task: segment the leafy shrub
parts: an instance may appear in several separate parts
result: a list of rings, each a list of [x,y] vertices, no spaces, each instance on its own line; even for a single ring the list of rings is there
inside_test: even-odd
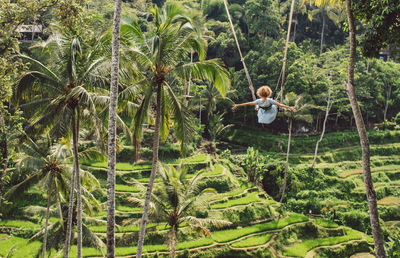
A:
[[[198,184],[200,189],[213,188],[218,192],[221,193],[228,192],[232,189],[230,189],[231,182],[230,178],[209,178],[211,179],[206,179],[206,180]]]
[[[338,219],[345,225],[357,230],[364,232],[369,232],[370,230],[370,220],[368,212],[364,212],[356,210],[351,210],[353,211],[343,212],[337,212]]]

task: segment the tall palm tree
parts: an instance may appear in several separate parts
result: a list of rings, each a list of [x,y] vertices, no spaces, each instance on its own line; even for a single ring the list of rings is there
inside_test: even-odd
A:
[[[381,230],[379,219],[379,214],[377,206],[377,201],[372,179],[370,163],[370,148],[369,141],[365,125],[359,105],[356,98],[354,80],[354,74],[356,55],[356,37],[355,20],[352,8],[352,0],[345,0],[345,9],[346,11],[349,29],[350,47],[350,53],[348,67],[348,80],[346,87],[347,94],[349,98],[360,139],[362,151],[362,163],[363,175],[369,209],[372,232],[375,248],[375,253],[376,257],[386,257],[385,253],[383,237]]]
[[[68,186],[71,180],[72,168],[69,162],[72,158],[72,150],[67,146],[65,141],[54,145],[51,138],[47,136],[48,137],[42,140],[34,141],[28,137],[25,143],[20,146],[21,151],[17,157],[15,169],[21,174],[28,174],[26,179],[9,189],[5,195],[5,198],[11,201],[17,198],[22,198],[22,193],[35,185],[41,188],[47,195],[47,203],[45,227],[43,231],[43,236],[42,257],[44,258],[47,250],[47,236],[51,202],[55,200],[61,222],[63,219],[62,204],[69,195]],[[84,191],[85,207],[93,203],[99,208],[101,207],[89,191],[95,186],[99,187],[99,183],[89,172],[84,172],[84,176],[83,181],[86,187]],[[91,147],[80,153],[81,158],[94,158],[98,157],[98,152]]]
[[[47,65],[36,59],[26,56],[21,57],[33,64],[31,70],[23,74],[17,83],[14,93],[16,99],[22,99],[26,103],[20,106],[31,119],[26,131],[38,134],[49,128],[52,135],[63,136],[72,132],[74,164],[74,174],[71,180],[69,215],[69,221],[67,227],[67,235],[65,243],[65,257],[69,257],[70,238],[72,229],[72,217],[74,194],[73,188],[76,184],[77,194],[78,220],[77,224],[78,238],[78,257],[82,257],[82,200],[80,184],[81,184],[78,152],[79,136],[79,131],[81,120],[99,130],[101,122],[97,117],[96,103],[103,99],[97,97],[103,90],[106,84],[109,71],[109,64],[103,54],[102,38],[98,39],[86,39],[81,32],[60,30],[56,28],[56,32],[46,41],[34,46],[40,49],[48,61]]]
[[[111,75],[110,96],[109,113],[108,126],[108,165],[107,188],[107,257],[111,258],[115,257],[115,182],[116,174],[115,170],[116,164],[116,133],[118,93],[119,61],[120,37],[120,25],[122,5],[122,0],[115,0],[115,5],[113,26],[112,49],[112,60]]]
[[[312,106],[311,104],[305,102],[305,98],[301,95],[299,96],[292,92],[286,94],[284,102],[287,105],[294,107],[297,111],[295,113],[289,110],[284,109],[284,115],[288,117],[289,122],[288,129],[289,134],[288,137],[288,142],[286,158],[284,178],[283,187],[282,185],[280,202],[282,203],[284,197],[287,184],[287,177],[289,166],[289,160],[291,140],[293,124],[294,121],[304,121],[308,123],[311,123],[313,119],[311,114],[307,113]]]
[[[205,170],[199,172],[190,179],[186,179],[187,170],[181,166],[175,167],[171,165],[167,166],[160,166],[159,171],[162,181],[161,185],[155,191],[152,195],[152,200],[150,203],[150,219],[156,222],[161,221],[166,221],[169,228],[167,235],[167,242],[171,253],[171,257],[175,257],[176,253],[176,247],[177,237],[179,229],[182,224],[188,225],[193,231],[210,236],[211,233],[207,226],[212,226],[218,228],[230,225],[232,223],[222,220],[198,218],[193,216],[195,210],[206,209],[208,204],[201,200],[204,195],[208,193],[216,193],[216,190],[212,188],[200,189],[199,183]],[[131,197],[126,200],[143,207],[144,203],[143,199]],[[128,224],[138,219],[131,219],[124,222],[124,224]]]
[[[308,2],[313,5],[317,6],[319,7],[309,11],[308,12],[308,17],[311,22],[315,16],[320,16],[322,23],[321,35],[320,44],[320,54],[322,54],[324,44],[325,44],[324,40],[326,23],[326,19],[328,18],[334,22],[336,24],[338,24],[343,21],[344,17],[344,15],[343,11],[339,8],[337,8],[336,4],[332,2],[334,1],[319,0],[303,0],[303,3]]]
[[[155,123],[152,167],[149,184],[147,190],[139,237],[137,257],[141,257],[148,215],[149,205],[158,163],[158,154],[160,134],[165,139],[168,134],[171,119],[173,119],[177,139],[181,141],[181,150],[184,151],[184,141],[188,139],[193,131],[189,115],[174,91],[174,79],[203,79],[213,82],[215,87],[220,91],[223,97],[230,86],[230,80],[227,70],[221,67],[221,63],[217,60],[205,60],[206,52],[205,48],[207,43],[204,38],[200,38],[191,24],[191,19],[186,14],[189,10],[175,4],[168,4],[160,11],[157,7],[151,8],[150,12],[154,18],[148,27],[148,31],[144,33],[136,20],[121,27],[121,36],[127,44],[127,53],[140,69],[143,79],[136,84],[143,88],[144,95],[135,118],[137,136],[141,134],[141,126],[146,118],[147,112],[150,108],[151,102],[154,92],[156,92],[155,113]],[[191,52],[198,54],[199,61],[191,63],[187,61]]]

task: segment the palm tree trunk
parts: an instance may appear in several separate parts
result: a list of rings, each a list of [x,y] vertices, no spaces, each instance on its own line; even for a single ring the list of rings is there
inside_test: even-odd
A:
[[[324,117],[323,127],[320,139],[318,140],[316,144],[314,156],[313,161],[311,167],[311,169],[314,169],[315,164],[318,152],[318,148],[320,143],[323,139],[326,127],[326,124],[328,117],[331,105],[330,102],[331,104],[331,84],[329,85],[328,94],[328,98],[327,102],[325,118]]]
[[[82,204],[81,187],[80,170],[78,152],[79,130],[80,118],[79,111],[79,107],[77,107],[76,110],[77,115],[76,116],[76,126],[73,132],[73,149],[74,161],[76,169],[76,179],[77,201],[77,235],[78,233],[77,240],[77,258],[81,258],[82,256]]]
[[[140,158],[140,154],[141,142],[140,138],[136,135],[136,132],[135,132],[133,137],[134,153],[134,162],[137,162]]]
[[[389,102],[390,99],[392,86],[390,84],[389,87],[386,93],[386,99],[384,111],[384,121],[386,121],[387,117],[387,113]]]
[[[1,138],[0,149],[1,147],[1,155],[2,153],[1,159],[2,167],[0,170],[0,212],[1,210],[3,198],[4,184],[3,179],[7,169],[8,165],[8,149],[7,134],[5,126],[5,122],[2,114],[1,113],[0,118]]]
[[[169,242],[169,243],[171,258],[175,258],[176,254],[176,249],[177,233],[177,228],[174,227],[176,226],[172,226],[171,231]]]
[[[287,59],[287,54],[290,36],[292,20],[294,10],[295,0],[292,0],[291,5],[290,14],[289,18],[288,29],[285,47],[283,63],[282,70],[281,92],[281,97],[280,101],[282,102],[283,101],[283,97],[285,84],[285,75]]]
[[[157,90],[157,107],[156,116],[155,129],[153,147],[153,155],[152,168],[150,176],[150,180],[148,186],[145,198],[145,202],[143,212],[140,229],[138,242],[137,253],[136,257],[141,258],[142,254],[145,234],[146,226],[148,218],[148,213],[149,207],[154,181],[156,175],[158,163],[159,138],[160,131],[161,113],[161,89],[162,85],[159,83]]]
[[[323,7],[321,11],[322,19],[322,28],[320,44],[320,55],[322,54],[324,42],[324,34],[326,22],[325,10]]]
[[[368,137],[360,108],[357,101],[354,86],[354,71],[356,51],[356,41],[355,32],[354,17],[351,8],[351,0],[345,0],[346,6],[346,12],[349,26],[350,46],[350,54],[348,68],[348,82],[346,88],[353,112],[358,132],[359,133],[362,150],[362,163],[363,175],[369,209],[371,226],[375,247],[375,253],[376,257],[386,257],[383,243],[383,239],[379,221],[379,216],[377,206],[376,194],[374,188],[371,174],[370,161],[370,149]]]
[[[47,238],[48,224],[50,212],[49,212],[51,196],[50,191],[48,191],[47,205],[46,218],[45,227],[44,236],[43,245],[42,254],[42,258],[45,258],[46,256],[46,250]]]
[[[225,9],[227,14],[228,20],[229,20],[231,29],[236,43],[241,60],[243,67],[244,68],[247,80],[248,80],[249,88],[251,92],[253,100],[256,100],[255,90],[253,86],[253,84],[243,57],[238,39],[237,38],[233,23],[230,15],[228,7],[227,0],[224,0]]]
[[[290,118],[289,127],[289,133],[288,142],[287,151],[285,167],[284,182],[283,182],[281,198],[280,199],[280,204],[283,201],[286,188],[287,184],[287,177],[289,165],[289,156],[290,152],[291,138],[292,128],[293,120],[294,119]]]
[[[68,218],[67,222],[66,237],[64,249],[64,258],[68,258],[69,256],[70,244],[71,242],[72,224],[74,209],[74,197],[76,180],[75,179],[76,171],[77,169],[75,161],[74,162],[73,167],[73,171],[71,177],[70,195],[69,198]],[[73,110],[72,113],[72,125],[73,131],[74,133],[75,123],[76,123],[75,116],[75,110]]]
[[[120,38],[120,25],[122,4],[122,0],[115,0],[115,6],[113,28],[112,51],[112,62],[111,75],[110,96],[109,115],[108,130],[108,165],[107,188],[107,257],[111,258],[115,257],[115,201],[116,161],[116,125],[117,113],[118,91],[119,58]]]

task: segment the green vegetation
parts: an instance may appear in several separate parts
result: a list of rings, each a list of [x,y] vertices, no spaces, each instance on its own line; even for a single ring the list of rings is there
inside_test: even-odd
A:
[[[354,240],[358,240],[362,238],[362,237],[361,233],[354,230],[346,229],[345,233],[347,233],[343,236],[335,237],[321,238],[306,240],[298,244],[296,244],[284,250],[284,254],[288,256],[303,257],[305,256],[308,251],[316,247],[323,246],[330,246],[349,241]]]
[[[280,229],[291,224],[303,222],[308,221],[308,217],[298,214],[290,214],[288,217],[274,221],[264,223],[256,224],[251,226],[240,228],[223,230],[214,232],[212,238],[217,242],[222,243],[234,240],[247,235],[264,231],[275,230]]]
[[[270,234],[259,234],[261,235],[253,236],[249,237],[243,240],[237,241],[230,245],[233,247],[238,248],[242,248],[256,246],[265,244],[271,239],[272,235]]]
[[[116,227],[115,256],[132,256],[140,251],[140,243],[144,243],[143,252],[151,256],[216,257],[302,256],[321,247],[317,255],[327,257],[347,257],[373,249],[382,252],[382,246],[374,246],[370,215],[382,224],[388,257],[398,252],[400,224],[400,57],[396,51],[400,48],[400,30],[396,23],[400,9],[398,0],[377,1],[351,0],[351,11],[357,25],[354,70],[357,101],[350,104],[353,84],[343,85],[353,73],[349,65],[349,33],[353,29],[351,21],[339,1],[295,1],[292,31],[287,31],[292,0],[195,1],[191,0],[122,1],[121,29],[113,28],[114,5],[110,0],[13,0],[0,2],[0,241],[0,257],[54,257],[72,244],[68,257],[76,257],[82,247],[83,257],[102,257],[106,252],[107,228]],[[362,146],[370,155],[372,178],[378,204],[379,218],[369,212],[363,175],[362,153],[358,131],[361,120],[366,124],[370,147]],[[270,97],[284,104],[274,121],[266,126],[258,124],[258,113],[271,112],[276,108],[256,110],[249,103],[260,85],[269,85],[273,91]],[[148,222],[146,234],[139,233],[139,224]],[[108,161],[116,165],[115,177],[110,173]],[[112,154],[114,146],[107,146],[107,140],[115,144],[116,160]],[[152,194],[144,195],[155,179]],[[148,220],[141,220],[143,211],[149,214]],[[361,110],[362,118],[351,110]],[[110,204],[114,209],[115,217],[109,212]],[[118,87],[118,98],[111,94]],[[142,208],[149,202],[149,211]],[[232,25],[237,33],[233,38]]]
[[[250,193],[244,197],[235,199],[229,199],[228,201],[211,205],[211,208],[214,209],[222,209],[235,206],[242,205],[246,205],[252,203],[261,201],[261,199],[259,197],[257,192],[254,192]]]
[[[316,223],[320,226],[327,228],[337,228],[338,226],[338,224],[331,221],[326,220],[317,218],[314,219]]]

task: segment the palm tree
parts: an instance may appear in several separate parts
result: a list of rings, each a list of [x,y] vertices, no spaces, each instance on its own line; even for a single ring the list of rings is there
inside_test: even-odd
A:
[[[320,54],[322,54],[324,43],[324,39],[326,23],[326,18],[328,18],[334,22],[335,24],[339,24],[343,19],[343,11],[339,8],[335,7],[335,3],[332,3],[335,1],[317,0],[303,0],[303,3],[308,2],[319,7],[312,10],[308,11],[308,17],[311,22],[314,16],[320,16],[322,20],[322,26],[320,44]]]
[[[118,93],[119,58],[120,38],[120,25],[122,4],[122,0],[116,0],[115,3],[114,19],[113,24],[112,51],[112,60],[110,94],[109,116],[108,125],[108,165],[107,188],[107,257],[111,258],[115,257],[115,180],[116,176],[115,172],[116,160],[116,132]]]
[[[50,64],[46,65],[38,60],[27,56],[21,56],[32,64],[31,70],[23,74],[17,83],[14,94],[16,99],[28,99],[28,103],[20,106],[31,119],[30,124],[26,129],[27,133],[33,131],[37,134],[49,128],[51,135],[62,136],[72,132],[74,164],[74,174],[71,180],[69,215],[69,221],[67,227],[67,235],[65,243],[65,257],[69,257],[70,238],[72,229],[72,217],[74,194],[73,188],[76,184],[77,194],[78,218],[77,228],[78,234],[78,257],[82,256],[82,203],[78,148],[79,140],[79,131],[81,120],[97,129],[101,129],[101,122],[96,116],[96,104],[103,100],[97,95],[107,83],[107,75],[109,71],[109,65],[102,53],[103,47],[101,38],[97,40],[88,40],[79,32],[60,30],[55,33],[46,41],[34,47],[40,48]],[[29,93],[25,91],[30,89]]]
[[[206,42],[204,38],[200,38],[191,24],[191,18],[184,14],[189,11],[176,4],[168,4],[160,12],[157,7],[151,8],[150,12],[154,18],[149,26],[146,35],[136,21],[121,26],[121,36],[127,44],[127,53],[139,68],[143,79],[137,83],[136,87],[139,86],[143,88],[144,96],[135,117],[136,136],[141,136],[141,126],[146,118],[154,92],[156,92],[156,103],[155,124],[153,148],[153,157],[151,174],[146,196],[139,237],[137,257],[141,257],[150,200],[158,163],[158,154],[160,134],[165,139],[168,134],[170,119],[174,120],[175,131],[177,139],[181,142],[181,150],[184,151],[185,146],[184,141],[188,140],[193,130],[189,114],[175,94],[172,82],[176,79],[203,79],[211,81],[224,97],[230,85],[230,81],[227,70],[223,68],[218,60],[205,60],[205,50]],[[197,62],[189,63],[188,58],[191,52],[196,52],[199,58]]]
[[[21,151],[17,157],[15,169],[21,174],[28,174],[29,176],[21,182],[9,189],[5,195],[5,198],[11,201],[22,197],[21,193],[37,185],[47,193],[47,203],[45,227],[43,231],[43,235],[42,257],[44,258],[47,250],[47,235],[51,201],[55,201],[61,221],[63,221],[62,203],[69,194],[68,190],[68,186],[71,180],[72,168],[68,161],[70,161],[72,152],[64,142],[57,144],[52,144],[52,138],[48,137],[35,143],[31,138],[27,137],[27,141],[20,146]],[[100,207],[95,198],[91,195],[89,190],[95,186],[99,186],[99,182],[88,172],[84,172],[83,182],[89,187],[84,190],[84,196],[86,206],[93,202],[99,209]],[[81,158],[97,158],[98,152],[91,147],[80,153]]]
[[[187,225],[196,232],[210,236],[211,233],[207,226],[212,226],[218,228],[230,225],[232,223],[222,220],[197,218],[193,216],[194,210],[206,209],[208,204],[204,200],[203,196],[208,193],[216,193],[216,190],[212,188],[200,189],[199,183],[205,170],[199,172],[190,179],[186,179],[187,170],[181,166],[175,167],[171,165],[167,166],[159,166],[159,172],[163,183],[155,191],[152,195],[152,200],[150,203],[150,219],[155,222],[162,221],[166,221],[169,228],[167,235],[167,242],[171,253],[171,257],[175,257],[176,251],[176,242],[179,229],[182,224]],[[144,203],[143,199],[131,197],[126,200],[143,207]],[[131,219],[124,222],[125,225],[133,222],[138,219]]]
[[[349,28],[350,46],[350,53],[348,67],[348,81],[345,87],[349,98],[360,139],[362,150],[362,163],[363,175],[369,209],[372,232],[375,246],[375,253],[376,257],[386,257],[383,238],[379,221],[379,215],[377,205],[377,201],[372,179],[370,163],[370,148],[369,141],[365,125],[360,108],[357,101],[354,84],[354,73],[356,53],[356,37],[355,20],[352,8],[352,0],[345,0],[345,6]]]
[[[305,98],[301,95],[299,96],[292,92],[286,94],[284,103],[295,108],[298,111],[294,113],[292,111],[284,109],[284,115],[288,117],[289,121],[288,131],[289,133],[285,167],[284,180],[283,185],[281,191],[281,195],[280,202],[282,203],[284,197],[287,184],[287,177],[289,166],[289,160],[291,140],[292,130],[294,120],[295,121],[304,121],[308,123],[311,123],[313,119],[311,114],[306,113],[313,106],[310,104],[305,102]]]

